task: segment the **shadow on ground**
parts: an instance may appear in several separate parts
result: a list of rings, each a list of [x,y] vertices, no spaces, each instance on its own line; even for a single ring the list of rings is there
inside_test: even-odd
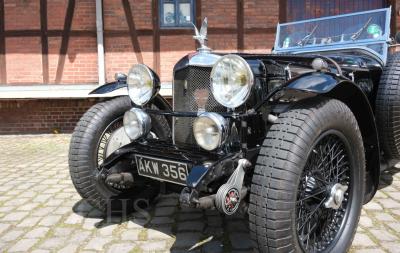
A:
[[[159,237],[170,238],[170,251],[174,253],[185,252],[210,252],[214,253],[223,252],[250,252],[252,247],[247,224],[247,218],[242,214],[235,215],[231,217],[225,217],[215,210],[203,210],[187,208],[181,208],[178,203],[178,194],[171,194],[158,197],[155,201],[146,208],[127,214],[115,212],[111,214],[107,215],[94,208],[86,200],[80,200],[74,206],[72,211],[86,218],[102,219],[93,226],[99,228],[117,224],[121,224],[129,222],[136,224],[137,228],[147,230],[147,239],[150,243],[151,240]]]
[[[154,202],[145,207],[141,206],[136,212],[125,213],[109,210],[104,213],[91,206],[87,201],[81,200],[76,203],[73,208],[74,212],[86,218],[99,219],[99,222],[95,223],[94,229],[131,222],[135,224],[137,229],[143,229],[147,231],[147,238],[141,238],[148,240],[151,244],[151,240],[158,237],[170,238],[171,252],[188,252],[188,250],[197,245],[191,252],[210,252],[214,253],[223,252],[251,252],[251,241],[249,237],[249,233],[246,215],[240,214],[230,217],[225,217],[215,210],[202,210],[187,208],[181,208],[178,203],[179,196],[176,194],[159,196]],[[393,181],[393,176],[400,171],[399,168],[393,167],[381,173],[381,178],[379,189],[385,188],[391,185]],[[204,243],[200,245],[197,244],[202,241]]]

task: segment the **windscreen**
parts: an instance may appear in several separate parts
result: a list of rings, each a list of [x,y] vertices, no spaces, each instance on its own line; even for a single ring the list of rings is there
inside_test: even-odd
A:
[[[366,50],[380,58],[384,64],[386,63],[388,44],[390,33],[390,26],[391,8],[369,11],[315,19],[282,24],[278,24],[277,35],[274,51],[276,53],[296,53],[313,52],[357,48]]]

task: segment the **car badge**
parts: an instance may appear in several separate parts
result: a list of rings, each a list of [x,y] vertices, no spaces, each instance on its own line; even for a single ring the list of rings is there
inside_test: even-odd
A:
[[[192,37],[199,42],[200,46],[199,51],[208,51],[211,49],[207,47],[206,43],[208,40],[207,32],[208,26],[208,22],[207,17],[206,17],[203,22],[199,32],[198,28],[192,23],[193,27],[194,25],[195,35]]]

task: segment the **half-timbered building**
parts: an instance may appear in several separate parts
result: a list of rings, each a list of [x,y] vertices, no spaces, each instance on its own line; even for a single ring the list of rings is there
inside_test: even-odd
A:
[[[193,38],[193,23],[200,25],[204,16],[209,18],[209,47],[217,51],[234,51],[267,53],[272,50],[277,23],[353,12],[392,6],[392,32],[396,33],[399,14],[400,0],[217,0],[213,1],[197,0],[0,0],[0,134],[68,132],[72,130],[77,120],[87,108],[97,101],[104,98],[88,98],[88,92],[97,86],[114,79],[114,72],[127,72],[132,64],[143,63],[154,69],[160,76],[162,83],[161,93],[166,96],[171,95],[172,67],[184,55],[195,50],[197,46]]]

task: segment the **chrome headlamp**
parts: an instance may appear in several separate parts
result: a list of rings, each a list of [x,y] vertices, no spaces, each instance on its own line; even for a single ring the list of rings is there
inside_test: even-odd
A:
[[[141,137],[145,136],[150,133],[151,127],[151,119],[149,115],[142,110],[138,108],[132,108],[132,109],[124,113],[123,122],[125,132],[131,140],[135,140]]]
[[[233,109],[245,103],[249,96],[254,82],[254,75],[248,63],[241,57],[237,55],[226,55],[219,59],[214,66],[211,73],[211,84],[212,92],[216,100],[221,104],[226,107]]]
[[[156,96],[160,88],[160,82],[158,77],[150,68],[145,65],[141,64],[136,64],[129,70],[127,78],[128,93],[132,101],[138,106],[142,106],[151,100],[155,96]]]
[[[193,130],[194,136],[198,145],[204,149],[209,151],[214,150],[222,145],[225,141],[228,134],[228,124],[225,118],[220,115],[216,113],[203,113],[194,121],[193,126]]]

